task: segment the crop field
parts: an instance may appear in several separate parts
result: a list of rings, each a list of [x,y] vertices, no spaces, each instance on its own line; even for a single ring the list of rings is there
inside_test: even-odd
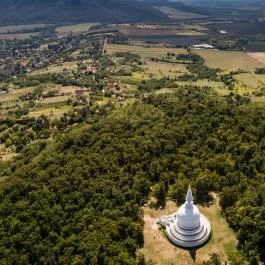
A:
[[[169,6],[164,6],[159,8],[157,8],[165,14],[170,18],[182,20],[180,19],[199,19],[207,17],[205,16],[191,12],[187,12],[168,7]]]
[[[248,54],[244,52],[230,51],[208,50],[198,50],[194,49],[193,52],[199,55],[204,58],[207,65],[211,67],[223,69],[221,70],[229,70],[242,69],[254,71],[256,67],[263,67],[264,65],[260,62]]]
[[[122,45],[110,44],[106,44],[105,47],[105,51],[106,49],[107,53],[112,54],[116,52],[128,52],[138,54],[142,57],[144,58],[149,57],[161,58],[164,56],[166,56],[167,52],[174,53],[186,53],[186,49],[176,48],[155,47],[149,47],[151,48],[138,46],[128,45]]]
[[[148,25],[120,25],[116,28],[125,35],[134,36],[167,36],[180,35],[189,36],[187,35],[194,36],[204,35],[207,33],[203,32],[207,30],[207,28],[197,25],[187,25],[181,26],[183,25],[173,26],[168,26]]]
[[[56,32],[60,35],[65,36],[69,35],[70,33],[74,34],[78,34],[89,30],[92,26],[97,25],[99,24],[97,23],[81,23],[83,24],[78,24],[70,25],[59,27],[56,28]]]
[[[173,201],[169,201],[164,210],[158,210],[150,208],[147,206],[143,207],[144,213],[144,219],[145,223],[144,230],[144,234],[145,242],[144,247],[141,251],[145,254],[146,258],[153,261],[158,265],[169,265],[173,264],[190,265],[195,264],[195,262],[201,262],[207,259],[210,253],[214,252],[219,254],[223,258],[228,256],[231,253],[236,252],[236,247],[237,241],[235,235],[228,225],[223,217],[221,216],[219,208],[216,201],[215,201],[213,205],[206,207],[199,206],[200,211],[209,219],[212,229],[212,234],[208,243],[202,248],[195,250],[190,250],[190,251],[179,248],[170,243],[167,238],[163,229],[159,229],[159,227],[156,223],[157,218],[173,213],[178,209]]]

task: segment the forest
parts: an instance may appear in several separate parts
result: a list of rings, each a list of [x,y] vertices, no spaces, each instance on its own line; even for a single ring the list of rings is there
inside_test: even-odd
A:
[[[8,164],[1,162],[0,166],[2,178],[0,185],[0,250],[1,264],[116,264],[147,264],[144,258],[137,255],[137,250],[143,246],[143,214],[141,208],[152,195],[157,197],[157,204],[162,205],[168,197],[182,203],[188,184],[192,185],[196,202],[204,202],[212,199],[208,192],[214,191],[219,193],[222,213],[236,233],[238,241],[238,248],[246,260],[265,260],[265,174],[265,109],[263,105],[251,102],[248,98],[231,93],[223,98],[208,88],[190,87],[180,87],[175,93],[149,94],[141,99],[121,107],[103,107],[100,115],[92,111],[80,124],[57,136],[55,140],[37,140],[24,147],[16,158]],[[212,256],[212,261],[204,264],[218,264],[218,257]],[[230,264],[243,264],[234,260]]]

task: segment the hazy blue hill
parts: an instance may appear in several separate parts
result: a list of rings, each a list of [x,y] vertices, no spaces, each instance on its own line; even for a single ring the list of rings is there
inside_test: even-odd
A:
[[[30,23],[42,22],[46,23],[69,22],[81,22],[85,21],[92,22],[124,22],[147,21],[164,21],[168,19],[165,15],[155,8],[150,4],[142,2],[137,2],[130,0],[53,0],[0,0],[0,23],[3,24]]]

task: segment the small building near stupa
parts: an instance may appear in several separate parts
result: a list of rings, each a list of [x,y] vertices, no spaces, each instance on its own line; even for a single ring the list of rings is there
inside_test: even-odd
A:
[[[206,243],[210,236],[211,232],[211,228],[210,224],[208,220],[204,215],[200,213],[199,209],[193,204],[193,200],[191,187],[189,187],[187,193],[186,198],[186,202],[179,208],[177,212],[171,215],[160,218],[157,222],[159,224],[164,228],[165,228],[168,239],[174,244],[181,247],[187,248],[191,248],[198,247]]]

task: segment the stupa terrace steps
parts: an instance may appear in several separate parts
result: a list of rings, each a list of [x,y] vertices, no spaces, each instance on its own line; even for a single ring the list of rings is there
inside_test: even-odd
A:
[[[177,226],[174,224],[169,224],[168,226],[172,229],[172,233],[178,233],[179,235],[186,236],[196,236],[200,234],[205,228],[205,227],[200,225],[195,231],[193,230],[189,232],[187,232],[187,231],[182,229],[178,226]]]

